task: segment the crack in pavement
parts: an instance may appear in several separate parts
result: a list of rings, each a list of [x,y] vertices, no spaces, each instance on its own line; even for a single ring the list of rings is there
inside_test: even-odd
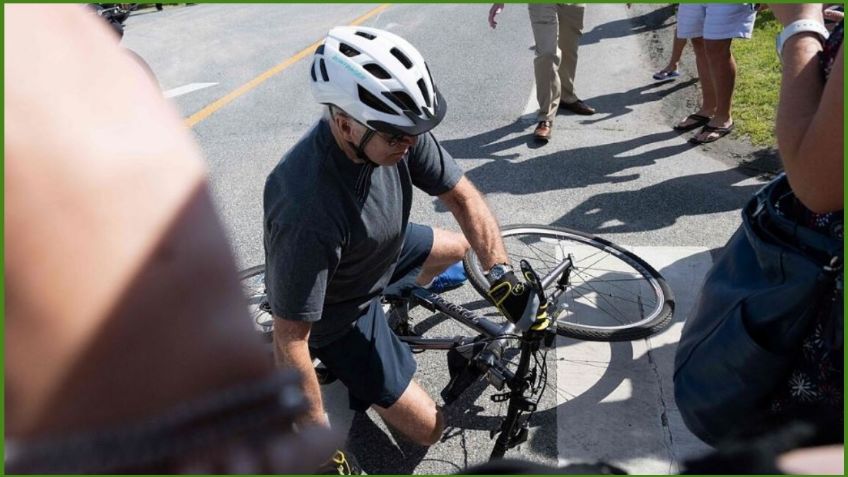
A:
[[[463,469],[468,468],[468,452],[466,439],[465,430],[463,429],[460,433],[460,446],[462,451],[463,459]]]
[[[661,410],[660,421],[661,430],[666,439],[664,439],[664,444],[669,455],[669,463],[668,474],[673,474],[674,467],[677,467],[677,457],[674,450],[674,439],[671,430],[668,417],[668,407],[664,398],[664,392],[663,381],[656,362],[653,356],[653,349],[650,337],[645,339],[647,346],[646,354],[652,371],[656,377],[657,383],[659,389],[658,396],[659,405]]]

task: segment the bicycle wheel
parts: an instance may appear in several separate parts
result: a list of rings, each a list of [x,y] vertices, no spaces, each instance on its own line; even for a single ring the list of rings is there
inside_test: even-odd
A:
[[[249,313],[252,319],[253,326],[263,337],[266,341],[272,341],[273,325],[273,317],[271,313],[271,309],[266,297],[265,276],[265,264],[255,266],[240,272],[240,280],[243,292],[247,300]]]
[[[656,270],[636,255],[601,238],[565,228],[537,225],[515,225],[502,228],[502,236],[513,267],[519,271],[521,259],[527,260],[542,279],[566,258],[571,257],[573,264],[565,290],[556,301],[549,304],[550,313],[557,321],[557,330],[560,335],[591,341],[622,341],[638,339],[657,333],[670,324],[674,306],[673,294],[665,281]],[[465,256],[464,263],[471,284],[486,300],[489,284],[473,249]],[[556,285],[555,279],[545,289],[549,297]]]

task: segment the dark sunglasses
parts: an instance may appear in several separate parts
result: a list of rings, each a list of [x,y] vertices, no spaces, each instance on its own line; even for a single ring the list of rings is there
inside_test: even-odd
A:
[[[404,139],[409,138],[413,138],[417,136],[401,134],[393,134],[377,131],[364,124],[351,116],[343,112],[343,117],[363,126],[368,129],[373,131],[376,135],[380,136],[387,144],[390,147],[394,147],[401,143]]]
[[[385,141],[389,147],[394,147],[401,143],[404,139],[409,138],[413,138],[416,136],[412,136],[403,134],[392,134],[375,131],[375,133],[381,137]]]

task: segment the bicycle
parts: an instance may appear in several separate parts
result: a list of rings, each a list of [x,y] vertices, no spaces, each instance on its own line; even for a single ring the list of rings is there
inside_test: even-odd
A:
[[[491,321],[477,312],[451,302],[444,297],[420,288],[415,289],[406,297],[386,297],[387,316],[394,331],[415,353],[430,350],[447,351],[450,380],[441,395],[446,405],[452,403],[469,387],[483,377],[499,391],[508,390],[491,397],[496,402],[508,402],[506,416],[501,424],[490,459],[502,458],[506,451],[527,439],[530,418],[535,410],[547,383],[546,353],[553,345],[556,335],[595,341],[622,341],[643,338],[659,332],[670,324],[674,307],[672,292],[660,274],[645,261],[631,252],[604,239],[570,229],[538,225],[516,225],[502,228],[502,235],[514,268],[520,271],[533,291],[534,306],[515,323]],[[241,279],[256,329],[270,342],[273,326],[270,307],[265,299],[264,264],[242,271]],[[479,333],[473,336],[431,337],[419,335],[411,324],[409,308],[420,306],[432,312],[440,313]],[[471,250],[463,260],[471,286],[486,299],[489,285],[476,255]],[[506,356],[509,343],[518,342],[518,363],[514,364]],[[540,310],[546,310],[549,326],[539,329],[537,320]]]

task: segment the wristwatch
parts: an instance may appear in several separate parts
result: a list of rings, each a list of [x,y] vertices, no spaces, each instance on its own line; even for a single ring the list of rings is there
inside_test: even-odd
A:
[[[813,20],[805,19],[801,19],[793,22],[786,26],[776,37],[776,48],[778,57],[782,62],[782,53],[783,47],[787,39],[797,34],[805,32],[810,32],[818,34],[823,44],[828,37],[829,33],[823,24]]]
[[[509,272],[513,272],[513,268],[509,264],[503,263],[497,263],[491,267],[489,271],[485,274],[487,279],[489,283],[493,283],[501,278]]]

